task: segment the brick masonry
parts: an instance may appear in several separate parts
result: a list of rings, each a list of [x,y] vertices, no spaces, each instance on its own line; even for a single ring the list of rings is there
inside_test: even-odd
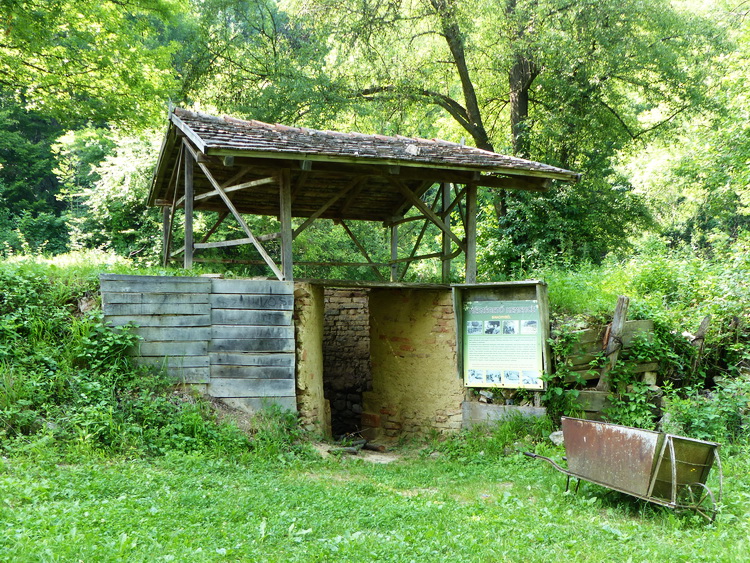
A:
[[[372,389],[372,375],[370,363],[370,341],[369,290],[326,288],[324,292],[325,305],[323,350],[324,364],[324,390],[331,407],[331,424],[333,435],[339,435],[354,432],[361,428],[362,404],[362,393]]]

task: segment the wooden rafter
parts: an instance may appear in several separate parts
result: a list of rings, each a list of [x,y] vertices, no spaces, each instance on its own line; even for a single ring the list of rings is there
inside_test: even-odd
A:
[[[327,210],[347,193],[358,185],[358,184],[364,180],[361,178],[357,178],[343,188],[336,194],[332,197],[303,223],[293,231],[293,238],[295,238],[308,227]]]
[[[370,265],[377,276],[381,281],[386,281],[384,276],[380,272],[377,266],[371,259],[369,255],[364,247],[343,220],[339,222],[343,228],[348,235],[360,251]]]
[[[397,180],[393,182],[401,191],[406,198],[410,201],[439,228],[444,232],[465,251],[466,247],[465,243],[454,234],[445,224],[441,218],[434,212],[402,182]]]
[[[226,211],[219,214],[219,216],[214,224],[204,236],[200,243],[201,244],[207,243],[207,242],[210,237],[218,228],[223,222],[229,214],[229,211]]]

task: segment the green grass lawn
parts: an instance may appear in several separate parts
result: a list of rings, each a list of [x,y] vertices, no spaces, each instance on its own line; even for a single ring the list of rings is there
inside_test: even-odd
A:
[[[386,465],[367,462],[355,457],[316,459],[312,456],[269,463],[215,459],[181,454],[145,460],[85,461],[69,462],[12,457],[0,459],[0,561],[530,561],[737,561],[750,560],[750,463],[743,455],[725,456],[725,503],[715,523],[706,525],[693,515],[676,515],[671,511],[584,482],[577,494],[564,493],[565,477],[543,462],[516,454],[494,458],[480,454],[471,459],[446,454],[420,455],[411,450],[398,461]],[[544,451],[560,458],[562,449]]]

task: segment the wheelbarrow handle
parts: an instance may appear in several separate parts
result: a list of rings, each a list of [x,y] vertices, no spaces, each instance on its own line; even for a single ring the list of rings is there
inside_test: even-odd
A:
[[[536,459],[541,459],[549,463],[556,469],[562,473],[569,476],[576,476],[567,470],[560,466],[553,460],[547,457],[536,454],[532,452],[523,452],[523,454],[529,457]]]

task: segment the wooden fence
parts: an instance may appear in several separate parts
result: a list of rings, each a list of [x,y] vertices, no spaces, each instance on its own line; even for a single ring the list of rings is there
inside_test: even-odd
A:
[[[138,276],[111,275],[100,276],[103,308],[106,322],[112,326],[135,325],[135,331],[143,339],[136,354],[140,362],[163,367],[177,380],[197,386],[211,396],[221,398],[230,404],[248,410],[256,410],[267,404],[274,403],[291,410],[296,410],[295,389],[295,345],[292,319],[293,305],[293,282],[254,280],[231,280],[189,277]]]

